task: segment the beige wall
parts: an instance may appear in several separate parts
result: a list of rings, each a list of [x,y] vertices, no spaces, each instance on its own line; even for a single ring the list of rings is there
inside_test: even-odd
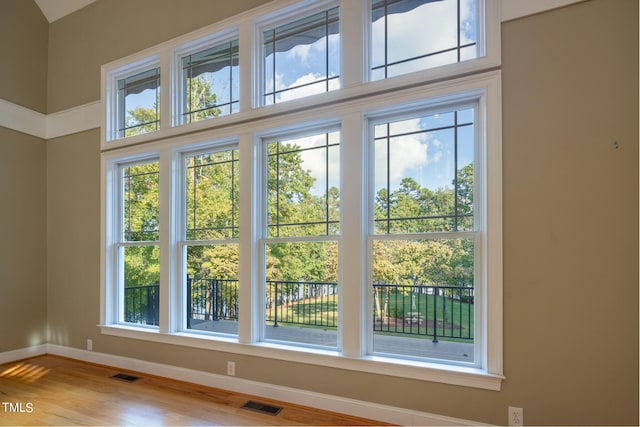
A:
[[[505,424],[508,405],[524,407],[526,424],[638,424],[638,3],[633,0],[595,0],[503,24],[504,290],[504,365],[506,378],[501,392],[497,392],[237,355],[238,377],[488,423]],[[46,142],[46,170],[48,317],[52,343],[84,348],[87,337],[93,339],[95,351],[224,374],[227,354],[99,335],[99,273],[99,131],[93,130]],[[91,6],[51,25],[49,45],[49,113],[99,99],[99,65],[215,21],[211,2],[192,1],[213,14],[179,12],[170,1],[99,0]],[[131,20],[118,24],[124,2],[141,14],[152,4],[162,6],[151,16],[161,24],[134,26]],[[262,1],[237,1],[221,17]],[[83,68],[87,76],[75,80],[68,71]],[[23,144],[7,155],[12,159],[21,157]],[[13,258],[27,264],[25,255]],[[2,216],[0,226],[8,228]],[[18,291],[16,301],[25,296]]]
[[[0,98],[42,113],[46,112],[47,50],[48,23],[34,1],[14,0],[0,0],[0,51],[2,55],[0,62]]]
[[[0,234],[0,352],[25,348],[47,342],[47,307],[46,303],[47,283],[45,266],[46,258],[46,172],[45,141],[0,127]]]
[[[526,407],[525,420],[532,424],[638,424],[638,2],[633,0],[611,1],[595,0],[503,25],[503,63],[504,285],[505,393],[509,402]]]
[[[47,175],[47,239],[49,243],[47,251],[47,278],[50,284],[47,301],[51,342],[62,345],[86,348],[86,339],[96,333],[96,326],[99,322],[100,304],[99,288],[100,224],[100,170],[99,131],[97,129],[57,139],[49,140],[46,145]]]

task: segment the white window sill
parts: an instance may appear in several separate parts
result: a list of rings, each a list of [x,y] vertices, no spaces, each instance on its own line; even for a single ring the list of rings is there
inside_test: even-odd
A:
[[[500,391],[504,377],[478,368],[448,365],[436,363],[394,359],[377,356],[347,357],[335,351],[301,347],[294,347],[272,343],[263,342],[246,344],[238,342],[235,338],[218,336],[195,334],[185,332],[166,334],[154,329],[124,325],[99,325],[103,334],[107,335],[217,351],[323,366],[328,366],[343,369],[442,383],[453,385]]]

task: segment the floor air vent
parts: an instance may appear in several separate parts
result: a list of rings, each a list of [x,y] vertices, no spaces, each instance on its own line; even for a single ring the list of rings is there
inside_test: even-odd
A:
[[[271,405],[255,401],[248,401],[241,407],[244,409],[250,410],[270,415],[276,415],[284,408],[280,407]]]
[[[140,377],[138,377],[121,373],[114,375],[110,378],[112,378],[127,382],[133,382],[140,379]]]

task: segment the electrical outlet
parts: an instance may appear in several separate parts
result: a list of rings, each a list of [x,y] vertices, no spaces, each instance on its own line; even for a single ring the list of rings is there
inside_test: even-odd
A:
[[[86,346],[88,351],[92,351],[93,349],[93,344],[92,339],[87,339]]]
[[[231,376],[235,376],[235,362],[231,361],[228,361],[227,364],[227,375]]]
[[[511,407],[511,405],[508,409],[508,425],[511,426],[522,426],[524,425],[523,418],[523,408],[517,407]]]

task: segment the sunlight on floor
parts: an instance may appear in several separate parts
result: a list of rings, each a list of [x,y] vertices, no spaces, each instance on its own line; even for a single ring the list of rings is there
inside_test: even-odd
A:
[[[41,378],[48,373],[50,369],[45,367],[36,365],[29,363],[21,363],[7,369],[0,374],[0,378],[7,378],[20,380],[24,382],[31,383],[36,381]]]

